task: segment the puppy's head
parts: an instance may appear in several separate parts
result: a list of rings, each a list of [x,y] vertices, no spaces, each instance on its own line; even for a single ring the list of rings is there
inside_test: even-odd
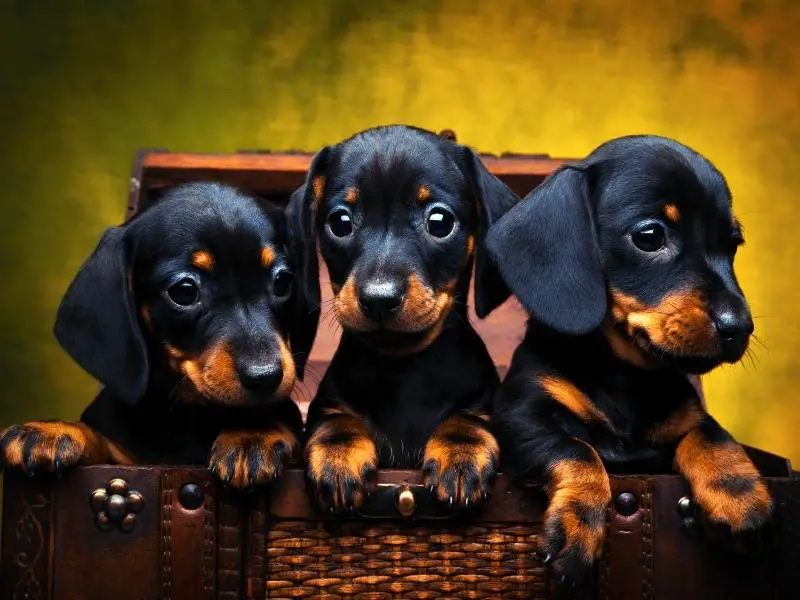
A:
[[[306,184],[294,193],[288,211],[289,223],[303,246],[305,281],[310,294],[319,294],[316,257],[318,248],[330,273],[335,312],[344,329],[355,334],[379,351],[395,354],[411,354],[428,346],[441,332],[445,319],[455,304],[464,308],[474,257],[476,312],[482,318],[506,299],[510,293],[483,254],[484,230],[518,201],[514,193],[487,171],[473,151],[441,135],[405,126],[387,126],[364,131],[337,145],[324,148],[313,160]]]
[[[82,367],[130,403],[136,403],[153,384],[167,386],[183,402],[224,405],[248,405],[288,396],[314,337],[305,334],[316,326],[316,314],[305,302],[293,282],[294,265],[287,254],[283,214],[225,185],[197,182],[170,189],[160,201],[125,225],[107,230],[91,257],[84,263],[60,304],[54,333],[61,344]],[[292,353],[299,355],[297,367]]]
[[[733,263],[737,248],[743,243],[742,230],[732,213],[730,192],[722,175],[708,160],[676,141],[654,136],[629,136],[606,142],[580,163],[560,169],[501,219],[487,236],[487,246],[506,282],[535,320],[566,334],[584,334],[601,327],[616,354],[639,367],[672,366],[688,372],[703,373],[723,362],[737,362],[746,350],[753,327],[750,311],[734,274]]]

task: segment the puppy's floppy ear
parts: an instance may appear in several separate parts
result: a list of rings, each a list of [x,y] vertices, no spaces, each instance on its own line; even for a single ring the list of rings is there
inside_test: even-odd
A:
[[[286,210],[289,244],[298,272],[293,322],[290,331],[291,348],[294,355],[298,374],[302,380],[306,362],[311,351],[318,327],[321,300],[317,251],[317,234],[316,227],[317,211],[325,190],[328,161],[331,151],[330,147],[325,146],[313,159],[305,183],[292,194]]]
[[[589,201],[589,188],[586,171],[573,167],[566,167],[555,172],[505,215],[489,232],[486,239],[486,246],[505,281],[532,317],[542,323],[563,333],[584,334],[600,326],[607,308],[606,286]]]
[[[85,261],[63,297],[57,312],[54,334],[59,343],[82,368],[112,390],[127,403],[136,404],[146,392],[149,378],[149,369],[146,344],[138,322],[131,280],[132,253],[127,240],[125,226],[107,229],[92,255]]]
[[[502,303],[510,296],[510,292],[491,260],[486,254],[484,240],[486,233],[493,224],[520,200],[515,193],[496,177],[490,173],[477,155],[469,148],[463,147],[464,167],[473,187],[474,194],[480,205],[481,226],[477,234],[475,266],[475,310],[478,318],[484,318]]]

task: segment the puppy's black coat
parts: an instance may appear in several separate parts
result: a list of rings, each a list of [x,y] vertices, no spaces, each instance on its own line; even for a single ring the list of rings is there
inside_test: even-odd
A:
[[[82,266],[59,307],[54,333],[69,355],[106,386],[77,422],[35,422],[8,428],[0,437],[3,460],[8,465],[34,471],[58,472],[69,465],[114,462],[124,464],[158,463],[208,464],[222,480],[238,488],[267,482],[276,476],[298,447],[302,429],[301,413],[288,396],[312,343],[317,316],[293,282],[294,265],[287,249],[285,218],[281,211],[222,184],[194,183],[171,188],[158,202],[126,224],[106,231],[93,254]]]
[[[504,455],[503,468],[521,479],[543,479],[550,499],[539,551],[558,573],[579,581],[601,548],[610,489],[607,471],[662,471],[673,466],[688,479],[694,496],[708,519],[737,533],[755,530],[767,521],[772,503],[760,476],[741,448],[704,409],[686,374],[702,374],[722,363],[738,361],[746,350],[753,326],[748,306],[734,274],[733,263],[736,250],[743,240],[741,227],[732,214],[730,193],[724,178],[708,160],[676,141],[654,136],[630,136],[607,142],[578,164],[558,170],[499,221],[487,235],[486,246],[506,282],[532,316],[526,333],[494,403],[494,427]]]
[[[466,303],[474,263],[476,311],[482,318],[510,295],[483,252],[484,231],[519,199],[486,169],[472,150],[431,132],[399,125],[368,130],[320,151],[314,159],[305,185],[293,194],[287,217],[303,245],[305,294],[319,298],[317,248],[327,265],[335,298],[331,310],[343,329],[341,342],[308,412],[306,455],[311,486],[323,507],[335,511],[358,507],[374,484],[374,471],[380,467],[424,468],[428,485],[440,500],[463,506],[481,502],[498,461],[497,444],[485,426],[490,398],[500,381],[483,342],[468,323]]]

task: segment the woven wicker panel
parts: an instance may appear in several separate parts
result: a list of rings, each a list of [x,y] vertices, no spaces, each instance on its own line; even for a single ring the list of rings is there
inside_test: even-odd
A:
[[[544,569],[533,558],[538,527],[483,524],[457,528],[438,528],[392,521],[325,523],[283,520],[275,523],[268,534],[267,557],[267,589],[269,598],[357,599],[361,600],[470,598],[477,599],[489,598],[548,599]]]

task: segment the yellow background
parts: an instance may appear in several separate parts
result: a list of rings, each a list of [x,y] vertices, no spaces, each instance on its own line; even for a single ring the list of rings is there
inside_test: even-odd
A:
[[[105,227],[121,221],[133,153],[144,146],[190,151],[229,151],[248,148],[313,150],[371,125],[400,121],[430,128],[454,128],[460,140],[487,152],[549,153],[555,156],[582,156],[610,137],[639,131],[675,136],[709,156],[728,177],[748,240],[736,266],[757,318],[756,361],[722,368],[705,380],[711,411],[741,440],[800,460],[798,384],[800,243],[796,215],[800,175],[800,4],[796,0],[544,1],[404,0],[280,2],[230,0],[179,2],[164,0],[0,0],[0,390],[0,426],[24,419],[51,417],[74,418],[92,397],[97,385],[58,348],[51,335],[53,315],[63,291]]]

